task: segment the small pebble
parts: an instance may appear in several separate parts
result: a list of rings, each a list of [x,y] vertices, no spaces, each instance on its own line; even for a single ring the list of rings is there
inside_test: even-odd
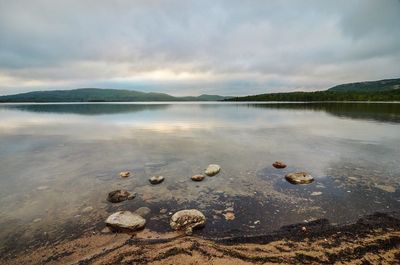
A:
[[[120,177],[126,178],[130,176],[131,173],[128,171],[124,171],[119,173]]]
[[[317,196],[322,195],[322,192],[313,192],[309,195],[313,196]]]

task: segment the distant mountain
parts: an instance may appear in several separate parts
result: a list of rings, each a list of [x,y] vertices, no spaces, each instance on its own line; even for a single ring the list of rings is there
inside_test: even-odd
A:
[[[110,89],[88,88],[80,88],[82,89],[66,90],[42,91],[37,91],[12,95],[0,96],[0,102],[129,102],[152,101],[214,101],[227,99],[229,97],[225,97],[216,95],[203,95],[196,97],[176,97],[163,93],[150,93],[128,90]]]
[[[374,81],[359,82],[343,84],[335,86],[327,90],[330,91],[344,92],[351,91],[365,91],[363,92],[371,91],[369,92],[376,91],[382,91],[387,90],[400,89],[400,78],[396,79],[390,79]]]
[[[324,91],[304,92],[273,93],[244,96],[245,97],[234,97],[225,100],[228,101],[280,101],[301,102],[324,101],[400,101],[400,78],[398,79],[390,79],[384,80],[363,82],[344,84],[336,86]]]

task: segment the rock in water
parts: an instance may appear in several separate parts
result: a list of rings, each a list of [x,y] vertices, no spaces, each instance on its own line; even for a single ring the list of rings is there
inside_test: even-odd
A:
[[[219,173],[221,168],[219,165],[215,164],[210,164],[207,168],[205,172],[206,175],[209,176],[213,176]]]
[[[143,217],[144,217],[150,213],[151,211],[151,209],[147,207],[142,207],[138,208],[135,212],[137,214]]]
[[[227,212],[223,214],[225,218],[225,220],[230,221],[234,220],[235,218],[234,212]]]
[[[89,207],[85,207],[82,211],[82,213],[88,213],[92,211],[93,209],[93,207],[91,206],[87,206]]]
[[[136,195],[134,194],[132,194],[126,190],[117,190],[110,192],[107,199],[109,202],[116,203],[135,198]]]
[[[314,178],[309,174],[305,172],[297,172],[295,173],[290,173],[285,176],[285,178],[289,183],[294,184],[308,184],[314,181]]]
[[[182,210],[177,212],[171,217],[170,224],[171,228],[175,230],[180,230],[185,231],[186,235],[191,235],[194,228],[199,228],[204,226],[206,221],[204,214],[199,211],[195,209],[191,209],[187,210]]]
[[[383,185],[375,184],[375,187],[382,190],[387,192],[392,193],[396,192],[396,188],[393,186]]]
[[[120,177],[126,178],[130,176],[130,172],[128,171],[122,171],[124,172],[120,172],[119,176],[120,174]]]
[[[164,181],[164,177],[162,176],[154,176],[150,178],[149,181],[150,183],[154,185],[154,184],[158,184]]]
[[[198,174],[200,175],[195,175],[190,178],[194,181],[201,181],[206,177],[203,175]]]
[[[272,164],[273,166],[274,167],[278,169],[281,169],[286,168],[287,165],[283,162],[281,161],[276,161]]]
[[[110,227],[111,229],[116,230],[125,231],[123,230],[135,231],[144,228],[146,221],[144,218],[137,214],[133,213],[129,211],[120,211],[110,215],[106,220],[106,225]]]

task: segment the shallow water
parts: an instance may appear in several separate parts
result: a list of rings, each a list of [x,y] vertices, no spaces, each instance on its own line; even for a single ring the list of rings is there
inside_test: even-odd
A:
[[[387,212],[398,210],[400,205],[400,104],[369,103],[243,103],[147,103],[97,104],[1,104],[0,110],[0,250],[5,251],[60,240],[87,232],[98,232],[104,225],[104,219],[112,212],[123,209],[134,210],[142,206],[150,207],[152,211],[147,217],[147,228],[167,232],[170,214],[178,210],[194,207],[204,212],[208,220],[206,227],[196,233],[210,237],[267,233],[289,224],[327,218],[330,222],[342,224],[355,221],[358,217],[378,211]],[[138,194],[134,200],[113,204],[106,202],[107,192],[123,187]],[[293,185],[285,181],[284,174],[296,171],[308,171],[316,180],[310,185]],[[204,172],[207,165],[213,163],[221,165],[222,171],[214,177],[207,177],[203,182],[192,182],[190,176]],[[154,175],[164,175],[165,181],[158,185],[149,185],[148,178]],[[223,210],[233,207],[235,219],[231,221],[224,220]],[[282,170],[274,169],[271,164],[276,160],[284,160],[289,166]],[[134,172],[133,176],[122,180],[117,174],[125,169]],[[160,209],[166,209],[168,213],[160,213]]]

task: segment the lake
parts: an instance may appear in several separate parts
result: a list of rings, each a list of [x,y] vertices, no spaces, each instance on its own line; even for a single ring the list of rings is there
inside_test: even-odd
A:
[[[11,251],[80,236],[85,233],[98,233],[104,226],[104,220],[112,213],[119,210],[134,210],[143,206],[151,208],[146,227],[156,231],[169,231],[170,214],[182,209],[193,208],[201,210],[208,219],[204,229],[194,232],[207,237],[253,235],[275,231],[282,226],[325,218],[335,225],[355,222],[359,217],[376,212],[390,212],[400,209],[400,104],[372,103],[178,103],[159,103],[26,104],[0,104],[0,251]],[[292,185],[283,178],[288,172],[308,171],[316,180],[307,185]],[[107,194],[114,189],[126,189],[136,193],[136,198],[116,204],[107,203]],[[208,164],[219,164],[222,169],[218,175],[206,178],[201,182],[193,182],[189,177],[203,173]],[[158,185],[150,185],[148,178],[155,175],[164,175],[165,181]],[[271,163],[280,159],[289,166],[284,169],[274,169]],[[226,220],[224,215],[228,209],[234,212],[234,220]],[[127,170],[134,174],[122,180],[118,173]]]

